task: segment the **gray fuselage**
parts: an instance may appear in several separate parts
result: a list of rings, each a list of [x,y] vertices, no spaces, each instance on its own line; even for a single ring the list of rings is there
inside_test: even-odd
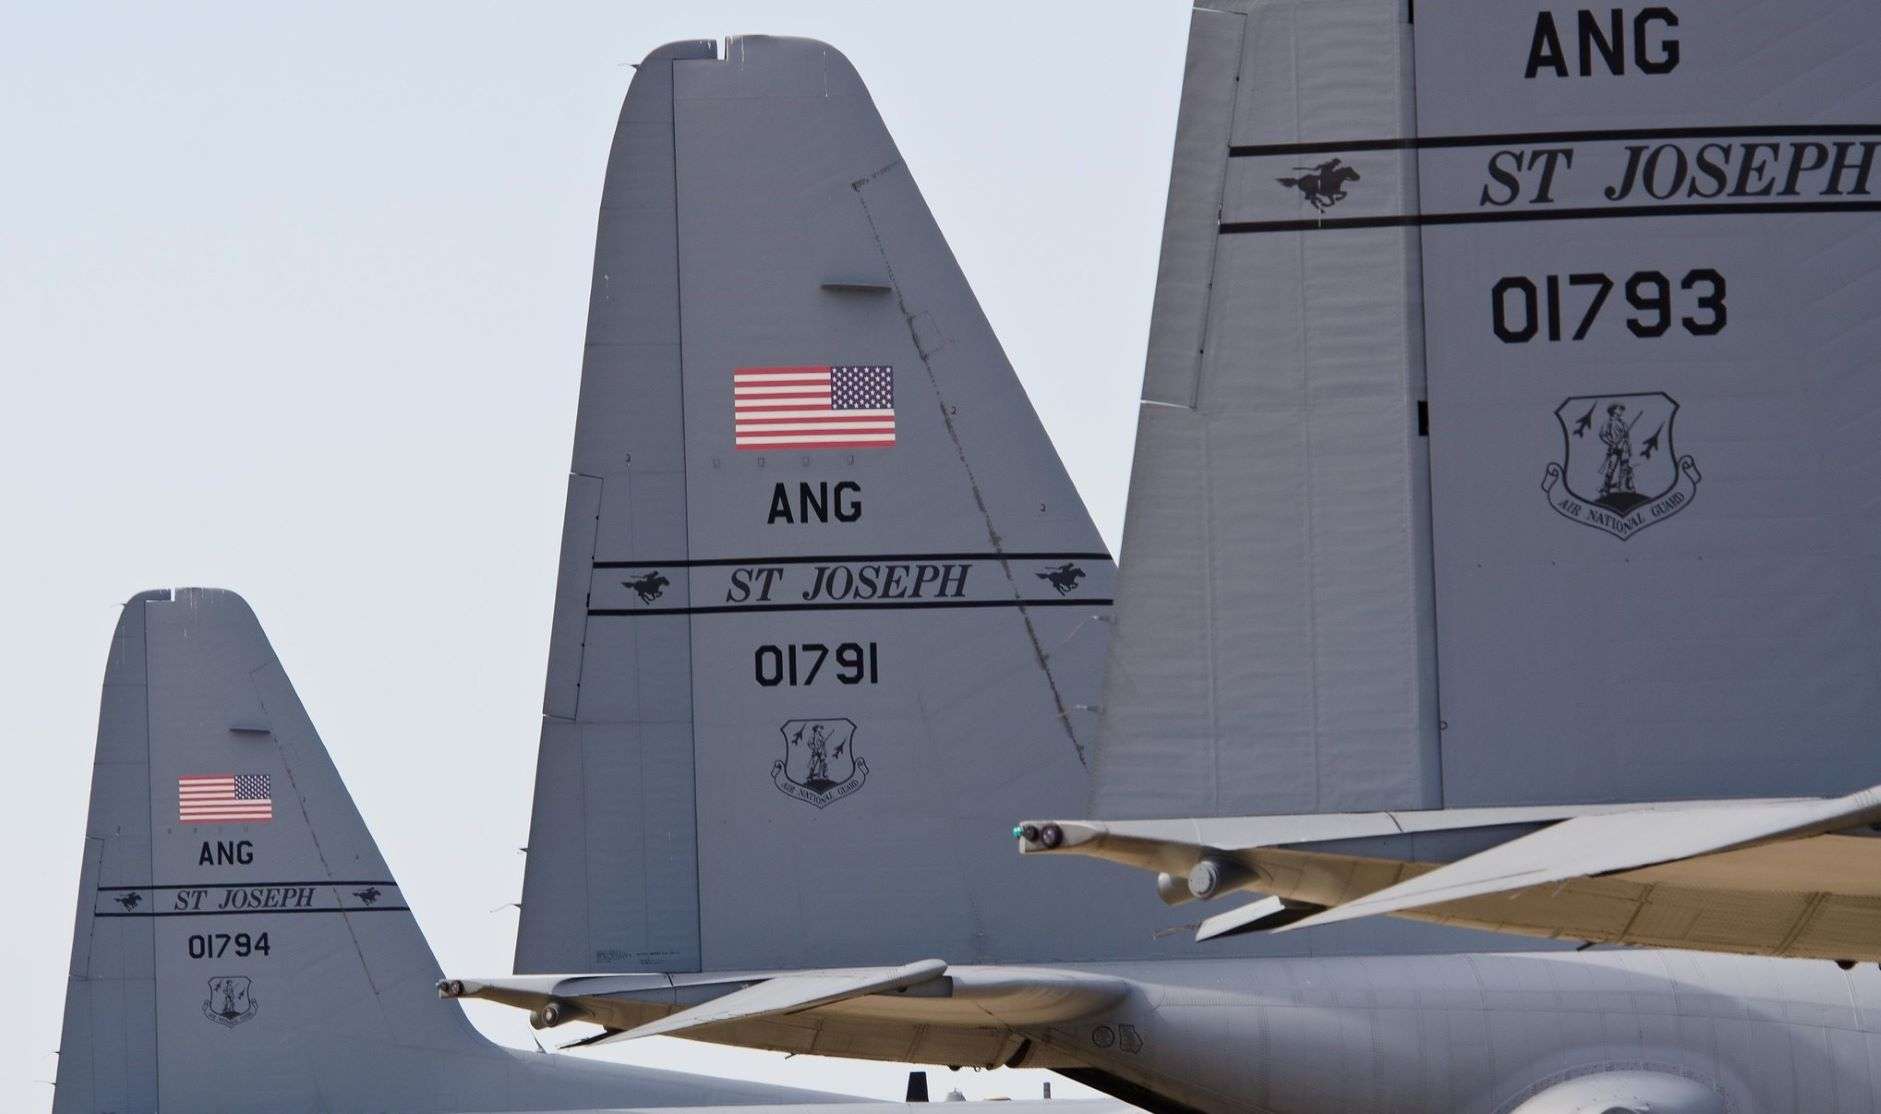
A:
[[[1032,1039],[1177,1102],[1210,1111],[1315,1114],[1385,1111],[1437,1114],[1497,1114],[1577,1076],[1643,1070],[1695,1080],[1717,1094],[1714,1109],[1772,1114],[1875,1110],[1881,1103],[1872,1065],[1881,1053],[1881,973],[1865,968],[1843,972],[1832,963],[1665,951],[1626,951],[1201,960],[1079,966],[1130,980],[1136,989],[1107,1016],[1031,1034]]]

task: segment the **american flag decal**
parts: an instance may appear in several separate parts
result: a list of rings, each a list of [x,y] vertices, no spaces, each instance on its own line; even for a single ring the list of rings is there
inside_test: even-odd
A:
[[[821,365],[817,366],[740,368],[734,370],[734,448],[749,451],[889,447],[895,443],[894,375],[892,367],[872,365]]]
[[[267,774],[217,774],[178,776],[179,822],[189,824],[221,824],[270,822],[272,818],[271,777]]]

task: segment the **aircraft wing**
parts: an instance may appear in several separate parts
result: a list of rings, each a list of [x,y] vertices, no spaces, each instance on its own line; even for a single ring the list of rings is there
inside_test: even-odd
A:
[[[619,1039],[678,1033],[710,1025],[799,1012],[862,997],[902,992],[940,978],[948,967],[943,960],[929,959],[897,967],[839,971],[792,972],[755,982],[729,994],[618,1034]]]
[[[1723,802],[1699,808],[1667,809],[1647,806],[1637,810],[1575,817],[1282,927],[1280,931],[1414,909],[1440,903],[1665,865],[1670,866],[1757,844],[1814,837],[1881,819],[1881,786],[1834,800]],[[1831,877],[1793,880],[1799,886],[1820,884],[1833,891],[1839,880]],[[1663,876],[1677,881],[1678,871]]]
[[[1264,895],[1260,900],[1202,920],[1196,938],[1204,940],[1250,932],[1289,931],[1378,915],[1392,915],[1533,936],[1853,960],[1881,959],[1881,840],[1866,838],[1881,818],[1881,786],[1834,799],[1765,799],[1550,808],[1514,808],[1124,822],[1028,822],[1018,827],[1022,853],[1067,853],[1101,858],[1159,872],[1158,893],[1171,904],[1243,890]],[[1447,861],[1419,850],[1419,840],[1461,839],[1479,845]]]
[[[1127,982],[1107,976],[1049,968],[952,966],[935,958],[892,967],[756,972],[727,975],[552,975],[442,981],[440,996],[482,998],[530,1011],[537,1029],[579,1020],[602,1026],[604,1032],[578,1043],[600,1043],[664,1034],[753,1047],[869,1057],[877,1045],[905,1050],[916,1042],[944,1045],[953,1052],[916,1057],[926,1062],[1000,1064],[1015,1053],[1012,1029],[1067,1021],[1104,1010],[1128,994]]]

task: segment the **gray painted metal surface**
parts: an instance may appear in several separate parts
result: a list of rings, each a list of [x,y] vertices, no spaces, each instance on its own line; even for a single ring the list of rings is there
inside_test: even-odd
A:
[[[702,43],[661,48],[640,69],[625,101],[603,205],[515,970],[519,973],[734,970],[895,965],[930,956],[956,963],[1170,957],[1202,953],[1158,913],[1106,895],[1112,867],[1084,862],[1042,870],[1013,857],[1007,835],[1016,816],[1081,813],[1087,805],[1114,568],[858,76],[833,48],[801,39],[736,38],[720,60]],[[734,375],[741,369],[821,362],[894,368],[894,446],[756,451],[738,448]],[[1288,941],[1248,941],[1237,950],[1291,953],[1393,946],[1415,951],[1461,947],[1474,936],[1381,922]],[[633,338],[670,328],[680,347],[647,364]],[[812,787],[812,745],[833,777]],[[625,272],[672,267],[678,284]]]
[[[1626,950],[1581,953],[1421,955],[1097,964],[1046,969],[949,967],[962,984],[1076,977],[1121,983],[1126,991],[1077,1016],[1048,1023],[1003,1025],[996,999],[974,1024],[962,1011],[943,1016],[940,998],[866,998],[819,1007],[785,1018],[696,1032],[700,1040],[888,1060],[1048,1067],[1122,1091],[1134,1086],[1147,1107],[1259,1114],[1511,1114],[1587,1114],[1577,1098],[1629,1092],[1659,1096],[1655,1111],[1817,1114],[1881,1110],[1881,973],[1870,964],[1846,973],[1827,963],[1670,951]],[[614,999],[621,1025],[674,1008]],[[601,988],[597,978],[556,988],[568,993]]]
[[[1116,818],[1437,807],[1439,792],[1424,446],[1416,424],[1423,384],[1415,231],[1395,227],[1223,237],[1222,222],[1396,211],[1416,203],[1415,159],[1406,151],[1384,151],[1365,161],[1359,182],[1312,169],[1327,157],[1303,153],[1231,159],[1231,148],[1345,137],[1397,138],[1412,134],[1409,32],[1396,3],[1205,3],[1195,12],[1183,92],[1119,580],[1117,633],[1109,660],[1091,814]]]
[[[1670,6],[1678,25],[1626,8],[1625,75],[1615,77],[1595,50],[1595,77],[1579,78],[1579,30],[1560,17],[1568,76],[1522,77],[1537,5],[1478,3],[1419,6],[1418,129],[1425,136],[1557,130],[1568,134],[1524,143],[1489,141],[1419,153],[1424,213],[1580,211],[1579,218],[1426,226],[1423,230],[1446,805],[1848,792],[1881,780],[1877,547],[1874,353],[1881,336],[1881,224],[1875,217],[1881,95],[1866,60],[1881,49],[1881,8],[1807,0],[1786,5]],[[1491,291],[1510,276],[1537,284],[1540,329],[1534,339],[1508,344],[1492,330]],[[1559,165],[1546,203],[1536,201],[1543,164],[1517,175],[1521,199],[1495,206],[1509,192],[1486,169],[1498,150],[1572,149],[1573,166]],[[1574,339],[1600,284],[1573,275],[1607,275],[1615,287],[1581,340]],[[1633,487],[1600,503],[1607,461],[1631,470]],[[1559,275],[1563,340],[1550,334],[1548,275]],[[1617,402],[1631,433],[1611,449],[1599,442]],[[1525,291],[1509,290],[1506,325],[1519,333]],[[1452,64],[1481,52],[1513,61],[1484,68]],[[1627,178],[1635,150],[1651,181]],[[1672,307],[1658,313],[1661,275]]]
[[[1216,135],[1225,90],[1246,91],[1262,28],[1294,45],[1266,59],[1292,78],[1258,95],[1298,131],[1236,135],[1230,147],[1178,143],[1159,314],[1186,330],[1199,240],[1176,233],[1207,218],[1187,197],[1207,165],[1226,165],[1206,305],[1270,298],[1274,283],[1229,265],[1239,252],[1270,252],[1309,306],[1351,296],[1315,256],[1401,231],[1429,361],[1430,504],[1408,533],[1345,531],[1297,562],[1317,588],[1320,565],[1384,553],[1421,577],[1420,645],[1435,637],[1441,666],[1441,763],[1421,730],[1340,736],[1377,744],[1334,780],[1361,795],[1411,762],[1442,775],[1423,807],[1468,808],[1840,793],[1876,780],[1877,636],[1865,606],[1876,584],[1863,491],[1872,484],[1870,344],[1876,279],[1873,174],[1881,139],[1881,94],[1857,73],[1858,44],[1881,45],[1881,14],[1829,3],[1731,20],[1658,8],[1560,14],[1537,4],[1443,4],[1417,25],[1391,0],[1324,4],[1253,4],[1239,29],[1210,6],[1197,11],[1183,108],[1186,133]],[[1265,669],[1262,654],[1311,656],[1331,644],[1342,667],[1371,659],[1277,621],[1256,590],[1174,608],[1250,550],[1248,540],[1210,522],[1254,523],[1255,512],[1221,504],[1216,488],[1312,495],[1293,462],[1190,453],[1166,433],[1191,410],[1166,407],[1170,349],[1153,344],[1093,808],[1120,817],[1336,812],[1310,794],[1277,809],[1272,795],[1319,773],[1286,721],[1224,703],[1267,691],[1307,708],[1325,699],[1376,710],[1317,671]],[[1503,911],[1512,931],[1861,959],[1874,951],[1861,854],[1834,871],[1836,837],[1738,854],[1691,867],[1663,867],[1634,886],[1576,881],[1562,902],[1530,901]],[[1393,130],[1354,113],[1381,93],[1377,74],[1339,56],[1355,29],[1393,19],[1416,45],[1415,128]],[[1397,581],[1373,576],[1330,588],[1356,623],[1343,632],[1371,649],[1399,645],[1401,613],[1376,606]],[[1404,851],[1375,846],[1331,855],[1346,865],[1290,897],[1344,900],[1389,877]],[[1267,345],[1202,353],[1238,382],[1307,359]],[[1293,180],[1311,214],[1280,212],[1269,187]],[[1252,650],[1228,652],[1196,634],[1205,628],[1243,631]],[[1694,428],[1718,441],[1705,502]],[[1289,926],[1302,929],[1354,918],[1378,902],[1360,902]],[[1378,486],[1349,471],[1334,478],[1341,498],[1361,499]],[[1566,858],[1536,871],[1561,883],[1585,874]],[[1427,478],[1416,459],[1390,474],[1419,490]],[[1282,164],[1319,159],[1313,180],[1287,177]],[[1232,44],[1243,53],[1238,80],[1219,59]],[[1393,893],[1444,884],[1460,866]],[[1288,595],[1318,617],[1316,594]],[[1267,402],[1244,420],[1290,412]]]
[[[1174,169],[1092,811],[1116,818],[1842,793],[1881,777],[1870,737],[1881,714],[1872,517],[1876,269],[1875,162],[1881,143],[1881,98],[1860,63],[1881,41],[1873,5],[1555,10],[1537,3],[1448,3],[1410,15],[1396,0],[1205,5],[1196,12]],[[1416,436],[1427,398],[1429,439]]]
[[[906,962],[916,958],[1018,961],[1162,952],[1152,914],[1105,918],[1090,891],[1107,867],[1047,875],[1013,859],[1006,841],[1012,819],[1050,800],[1073,812],[1085,804],[1114,569],[1102,544],[858,76],[833,48],[799,39],[734,38],[719,59],[705,43],[662,48],[640,67],[626,101],[605,187],[517,956],[517,971],[689,971]],[[893,369],[893,446],[739,448],[735,374],[748,369],[853,366]],[[1079,935],[1036,932],[1038,924],[1075,907],[1092,911]]]
[[[1438,602],[1433,521],[1418,407],[1423,395],[1420,193],[1429,194],[1412,108],[1409,9],[1378,0],[1287,2],[1211,3],[1195,22],[1159,300],[1131,516],[1121,636],[1111,659],[1095,799],[1111,815],[1364,811],[1450,805],[1443,792],[1533,777],[1535,749],[1512,730],[1457,771],[1437,733]],[[981,983],[1023,996],[1084,976],[1123,983],[1126,992],[1051,1021],[946,1013],[939,997],[868,995],[692,1031],[701,1040],[876,1058],[1050,1066],[1173,1111],[1573,1111],[1600,1097],[1646,1093],[1679,1110],[1875,1111],[1881,974],[1820,963],[1651,951],[1519,954],[1472,951],[1510,943],[1415,925],[1350,925],[1232,947],[1319,950],[1310,957],[1164,961],[1194,953],[1176,936],[1145,940],[1142,928],[1171,919],[1100,876],[1039,871],[1031,892],[980,866],[975,824],[922,826],[960,787],[885,802],[867,830],[790,824],[736,778],[729,740],[752,702],[720,684],[708,718],[699,668],[736,661],[749,644],[710,633],[698,570],[689,568],[695,779],[703,976],[593,975],[487,984],[521,1003],[584,990],[636,1026],[785,970],[941,958],[956,988]],[[814,229],[810,242],[842,244],[846,218],[802,207],[794,164],[767,198],[736,187],[740,152],[813,151],[837,162],[888,143],[871,111],[822,146],[806,123],[855,109],[853,74],[814,44],[742,39],[725,62],[679,63],[674,101],[690,545],[736,536],[732,514],[749,489],[717,475],[708,524],[701,460],[724,444],[728,387],[699,388],[811,319],[765,315],[788,305],[819,313],[816,297],[790,301],[780,229]],[[1060,815],[1048,803],[1089,786],[1062,774],[1050,734],[1010,730],[996,758],[1029,805],[1007,815]],[[880,255],[917,358],[944,351],[940,338],[891,244]],[[1514,821],[1472,833],[1416,832],[1412,860],[1456,858],[1533,829]],[[609,969],[578,930],[546,931],[518,955],[578,972]],[[824,296],[864,297],[883,275],[848,260],[803,284]],[[1460,37],[1451,65],[1476,73],[1533,44]],[[987,755],[948,733],[923,757],[949,774]],[[631,659],[583,656],[582,683],[630,684]],[[1573,773],[1621,785],[1639,769],[1597,749]],[[580,919],[594,904],[543,890],[537,924]],[[716,917],[732,908],[782,918],[769,942]],[[878,782],[799,815],[856,818]],[[1128,961],[974,967],[973,957],[1077,957]],[[892,157],[848,181],[852,190],[906,181]],[[735,141],[690,161],[687,121]],[[847,880],[779,844],[839,849]],[[916,887],[935,924],[910,924],[892,912]],[[1516,659],[1525,643],[1507,631],[1470,651]],[[719,332],[697,340],[711,365],[694,366],[694,306]],[[1381,831],[1340,848],[1354,857],[1403,837]],[[1695,20],[1693,43],[1721,43],[1724,23]],[[688,222],[694,191],[718,218],[708,230]],[[924,530],[946,530],[958,505],[941,498]],[[748,256],[778,262],[755,278],[730,268]],[[845,329],[809,338],[872,336],[860,311]],[[937,641],[972,637],[934,626],[920,636],[934,654]],[[910,227],[943,252],[917,202]],[[1798,39],[1792,79],[1820,54]],[[1549,591],[1536,561],[1523,589]],[[1507,6],[1535,27],[1540,5]],[[956,274],[940,271],[952,295],[968,297]],[[1634,80],[1607,98],[1651,93]]]
[[[144,592],[125,605],[108,659],[54,1105],[55,1111],[561,1110],[598,1107],[842,1101],[842,1096],[514,1052],[478,1036],[456,1003],[438,1000],[436,961],[253,614],[234,593],[203,589]]]

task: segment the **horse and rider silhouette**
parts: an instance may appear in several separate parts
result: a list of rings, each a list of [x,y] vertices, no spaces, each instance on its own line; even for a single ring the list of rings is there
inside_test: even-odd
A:
[[[1085,571],[1073,563],[1068,562],[1035,574],[1041,579],[1047,580],[1061,597],[1076,589],[1079,582],[1086,575]]]
[[[670,585],[670,581],[657,570],[652,570],[622,582],[624,586],[635,591],[643,604],[651,604],[661,598],[664,588]]]
[[[1348,197],[1343,184],[1360,180],[1358,172],[1336,157],[1311,167],[1297,167],[1293,169],[1310,172],[1297,177],[1280,177],[1275,180],[1283,186],[1299,189],[1305,199],[1318,211],[1322,212]]]

